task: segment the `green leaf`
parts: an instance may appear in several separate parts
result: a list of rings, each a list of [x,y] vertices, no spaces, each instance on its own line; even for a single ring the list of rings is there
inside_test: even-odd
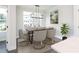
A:
[[[69,30],[69,26],[68,28],[67,24],[62,24],[61,30],[61,34],[64,35],[68,34]]]

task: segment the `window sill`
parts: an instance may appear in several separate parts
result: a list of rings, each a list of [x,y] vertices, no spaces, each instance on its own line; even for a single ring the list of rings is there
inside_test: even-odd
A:
[[[1,32],[7,32],[5,31],[0,31]]]

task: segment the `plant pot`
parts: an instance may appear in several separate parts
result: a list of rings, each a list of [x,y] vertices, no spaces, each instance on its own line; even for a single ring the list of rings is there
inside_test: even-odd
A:
[[[62,39],[63,40],[67,39],[67,37],[65,36],[63,36]]]

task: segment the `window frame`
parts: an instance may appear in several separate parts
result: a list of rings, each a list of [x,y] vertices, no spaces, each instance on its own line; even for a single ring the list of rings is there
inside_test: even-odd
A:
[[[2,18],[3,22],[0,23],[2,25],[2,27],[4,27],[4,29],[2,29],[2,30],[0,29],[0,32],[6,32],[6,22],[7,22],[7,18],[9,18],[7,17],[8,16],[8,10],[6,6],[0,6],[1,9],[5,9],[6,13],[4,12],[6,15],[5,15],[5,20],[4,20]],[[3,15],[4,15],[2,12]],[[2,24],[1,23],[2,23]],[[4,25],[3,25],[4,24]]]
[[[24,19],[24,12],[28,12],[32,14],[32,12],[27,11],[23,11],[23,29],[25,24],[24,23],[25,20]],[[38,17],[40,17],[39,22],[40,20],[39,25],[42,23],[40,23],[43,19],[43,17],[41,13],[40,12],[40,16]],[[35,20],[32,19],[35,19],[30,16],[32,18],[31,22],[29,21],[26,22],[35,23]],[[34,27],[34,24],[33,25]]]

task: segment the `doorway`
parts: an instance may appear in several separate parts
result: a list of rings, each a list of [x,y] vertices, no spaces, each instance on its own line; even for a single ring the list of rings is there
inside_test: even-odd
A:
[[[7,22],[6,24],[7,18],[7,6],[0,6],[0,53],[6,53],[7,52],[6,49],[7,49],[6,46],[6,42],[7,36],[6,38],[7,34],[6,27]]]

